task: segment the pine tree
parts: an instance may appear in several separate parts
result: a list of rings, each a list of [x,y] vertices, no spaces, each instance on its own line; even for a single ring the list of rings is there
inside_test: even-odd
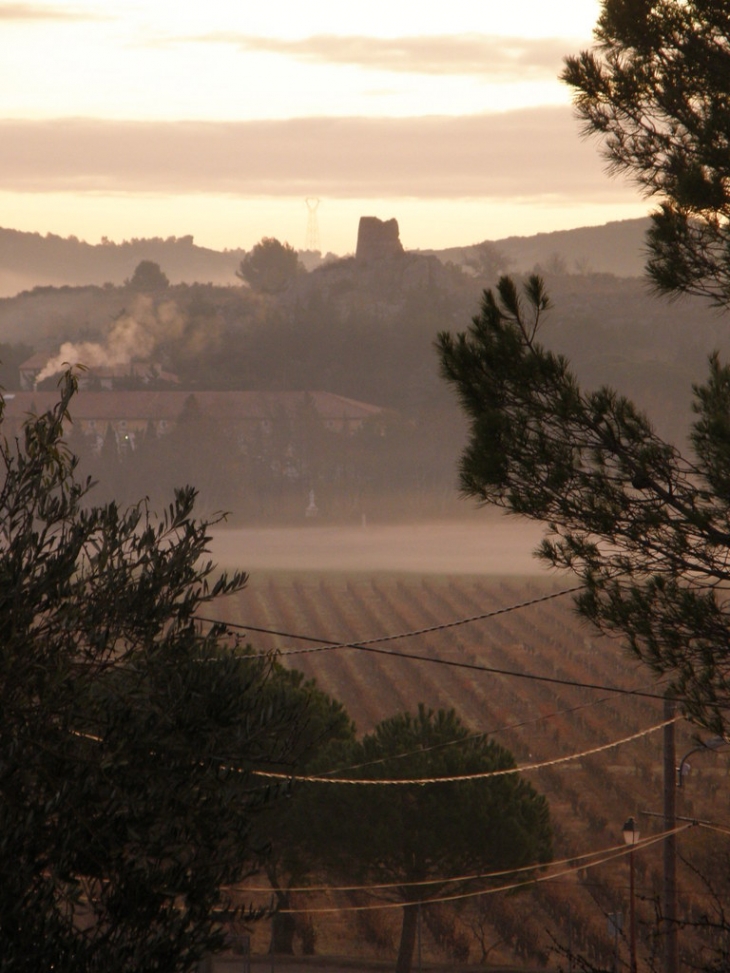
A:
[[[713,356],[708,381],[696,389],[692,440],[696,457],[686,458],[656,434],[647,418],[627,399],[607,387],[584,393],[565,359],[544,349],[535,338],[549,302],[539,278],[531,277],[521,298],[512,279],[501,278],[496,294],[485,292],[481,311],[466,334],[440,334],[438,346],[443,374],[455,387],[470,422],[470,436],[461,460],[461,485],[465,494],[547,524],[549,534],[538,553],[549,565],[573,571],[585,588],[576,601],[581,612],[605,632],[624,636],[633,652],[659,674],[667,674],[691,717],[721,734],[725,730],[730,699],[730,609],[724,593],[730,577],[730,369]]]
[[[470,733],[453,710],[433,712],[420,705],[417,714],[402,713],[383,721],[361,740],[334,745],[322,754],[322,766],[346,768],[332,776],[381,780],[410,778],[417,783],[397,786],[314,783],[304,785],[306,792],[295,796],[294,812],[323,866],[347,882],[387,883],[393,899],[404,904],[396,973],[410,973],[415,942],[418,911],[432,899],[486,887],[489,882],[478,878],[479,873],[536,865],[551,860],[551,828],[547,800],[516,773],[422,785],[417,780],[468,775],[515,768],[512,755],[493,741]]]
[[[567,58],[563,79],[575,89],[575,104],[586,133],[599,136],[610,171],[629,174],[646,194],[660,201],[648,239],[650,255],[647,271],[660,292],[704,294],[721,307],[730,307],[730,153],[728,142],[730,127],[730,4],[723,0],[604,0],[592,50]]]

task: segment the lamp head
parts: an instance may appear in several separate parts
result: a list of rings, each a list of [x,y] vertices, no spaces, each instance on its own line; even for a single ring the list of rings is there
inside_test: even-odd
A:
[[[622,830],[625,843],[629,845],[635,844],[639,841],[640,833],[636,827],[635,821],[632,815],[624,824]]]

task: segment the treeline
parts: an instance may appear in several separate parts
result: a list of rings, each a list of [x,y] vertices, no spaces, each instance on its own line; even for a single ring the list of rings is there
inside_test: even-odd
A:
[[[222,284],[233,283],[235,270],[245,250],[218,251],[196,245],[192,236],[161,238],[135,238],[116,243],[104,238],[100,244],[90,244],[73,236],[65,238],[51,233],[45,235],[0,228],[0,295],[9,295],[38,286],[120,285],[130,277],[140,260],[147,259],[161,263],[173,281],[202,280]]]
[[[120,285],[129,278],[139,260],[151,260],[159,263],[174,283],[198,281],[226,285],[235,283],[235,271],[247,252],[242,247],[221,251],[197,245],[192,236],[140,238],[115,242],[105,238],[98,244],[91,244],[74,236],[64,237],[51,233],[44,234],[0,228],[0,296],[9,296],[40,286]],[[536,265],[572,273],[611,273],[623,276],[640,275],[643,264],[643,238],[648,222],[645,218],[524,237],[514,237],[440,250],[422,251],[437,256],[444,263],[451,262],[467,268],[483,262],[485,248],[499,251],[514,272],[524,271]],[[299,251],[299,257],[309,270],[320,262],[324,256],[312,251]],[[327,254],[324,259],[334,258],[334,254]]]
[[[323,390],[377,405],[386,410],[385,420],[348,437],[321,429],[313,441],[296,416],[280,423],[277,436],[263,444],[228,442],[229,431],[189,423],[185,432],[150,442],[111,459],[111,443],[97,455],[82,441],[78,450],[103,485],[129,499],[184,481],[199,484],[207,505],[234,510],[243,520],[301,517],[312,489],[322,516],[344,517],[465,512],[456,495],[456,463],[464,436],[464,422],[454,399],[440,378],[432,343],[438,331],[462,329],[477,310],[481,291],[495,282],[488,275],[501,255],[484,251],[482,264],[468,270],[411,252],[398,260],[362,265],[350,258],[298,276],[283,294],[262,294],[244,286],[172,285],[144,295],[129,281],[124,287],[44,288],[0,302],[1,382],[8,391],[18,387],[18,365],[33,351],[55,352],[62,341],[95,342],[103,346],[121,318],[134,319],[139,298],[146,300],[145,328],[162,318],[168,323],[154,334],[154,358],[180,379],[180,389]],[[695,300],[671,303],[652,297],[642,279],[618,279],[607,274],[545,273],[553,305],[539,339],[570,358],[586,387],[611,384],[644,407],[664,434],[679,441],[684,435],[692,384],[704,374],[707,353],[716,346],[727,351],[729,342],[715,313]]]

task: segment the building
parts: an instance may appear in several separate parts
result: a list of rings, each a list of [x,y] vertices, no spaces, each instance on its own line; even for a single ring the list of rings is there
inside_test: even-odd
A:
[[[97,366],[75,370],[80,389],[98,389],[104,391],[127,387],[132,384],[141,387],[155,383],[174,386],[179,384],[178,376],[165,370],[160,363],[148,361],[132,361],[121,364],[105,366]],[[38,377],[52,358],[46,351],[33,355],[19,366],[20,386],[22,391],[31,391],[35,389]],[[55,377],[60,378],[60,371]]]
[[[380,407],[328,392],[270,391],[96,391],[81,390],[73,398],[70,409],[71,419],[76,429],[98,446],[106,439],[110,426],[120,449],[135,448],[136,439],[152,431],[157,437],[167,435],[186,413],[234,431],[242,444],[258,435],[271,435],[282,421],[290,422],[305,416],[320,422],[327,431],[351,435],[367,421],[385,413]],[[6,437],[17,435],[28,416],[42,413],[53,407],[58,400],[57,391],[36,391],[5,393],[4,430]]]

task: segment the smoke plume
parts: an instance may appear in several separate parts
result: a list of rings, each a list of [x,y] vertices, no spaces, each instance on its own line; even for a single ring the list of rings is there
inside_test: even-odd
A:
[[[55,356],[50,359],[36,377],[36,384],[71,367],[80,366],[90,368],[123,366],[135,360],[147,360],[162,340],[180,338],[184,328],[184,320],[176,304],[170,300],[156,307],[150,297],[140,295],[135,301],[131,312],[125,312],[115,320],[104,343],[92,342],[64,342]]]

